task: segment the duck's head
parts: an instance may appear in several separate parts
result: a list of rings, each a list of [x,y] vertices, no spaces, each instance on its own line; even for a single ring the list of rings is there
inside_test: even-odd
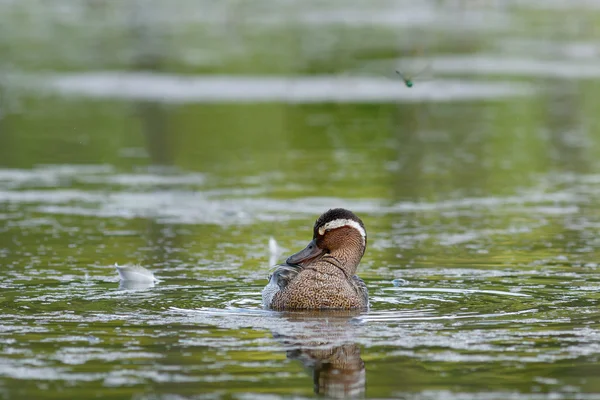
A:
[[[367,238],[366,230],[362,221],[355,214],[348,210],[341,208],[338,208],[329,210],[320,216],[315,223],[314,227],[313,240],[301,251],[289,257],[286,261],[288,264],[306,266],[318,260],[326,254],[329,254],[343,265],[347,265],[349,269],[348,273],[354,274],[357,266],[365,251]]]

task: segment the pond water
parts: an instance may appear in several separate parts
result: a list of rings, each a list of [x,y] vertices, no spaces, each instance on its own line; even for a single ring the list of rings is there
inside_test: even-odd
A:
[[[25,1],[0,1],[0,398],[260,399],[331,397],[431,399],[600,399],[600,137],[600,1],[285,1]],[[365,221],[369,245],[358,272],[370,290],[371,310],[358,312],[274,312],[261,308],[261,293],[272,265],[308,244],[316,217],[333,206],[351,209]],[[114,264],[142,264],[160,279],[155,285],[121,284]],[[408,89],[393,71],[416,71],[430,64],[434,75]],[[277,241],[277,254],[270,254],[270,237]]]

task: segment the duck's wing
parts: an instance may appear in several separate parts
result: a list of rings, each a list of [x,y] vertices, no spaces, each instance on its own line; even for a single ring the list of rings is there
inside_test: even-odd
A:
[[[295,266],[287,264],[275,265],[273,272],[268,277],[269,282],[262,292],[263,305],[266,307],[271,307],[273,299],[277,293],[285,289],[293,279],[295,279],[298,274],[303,268],[300,266]]]
[[[365,300],[365,304],[369,307],[369,302],[368,289],[365,283],[361,278],[356,275],[355,275],[353,276],[352,277],[352,281],[357,291],[361,297]]]
[[[269,274],[269,282],[277,285],[280,290],[284,289],[298,274],[304,267],[286,264],[281,264],[274,267],[276,268],[270,276]]]

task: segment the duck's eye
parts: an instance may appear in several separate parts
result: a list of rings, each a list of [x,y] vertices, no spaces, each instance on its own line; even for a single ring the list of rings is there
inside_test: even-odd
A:
[[[326,233],[331,231],[331,229],[326,229],[325,232]]]

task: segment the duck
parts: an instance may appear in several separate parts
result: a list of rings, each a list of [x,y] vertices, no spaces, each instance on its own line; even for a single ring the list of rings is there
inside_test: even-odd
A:
[[[316,221],[313,228],[313,238],[304,249],[290,256],[283,264],[275,266],[268,283],[262,292],[262,303],[265,308],[283,311],[288,310],[367,309],[369,305],[368,289],[363,280],[356,275],[357,268],[365,252],[367,243],[367,233],[362,220],[352,212],[343,208],[334,208],[323,213]]]

